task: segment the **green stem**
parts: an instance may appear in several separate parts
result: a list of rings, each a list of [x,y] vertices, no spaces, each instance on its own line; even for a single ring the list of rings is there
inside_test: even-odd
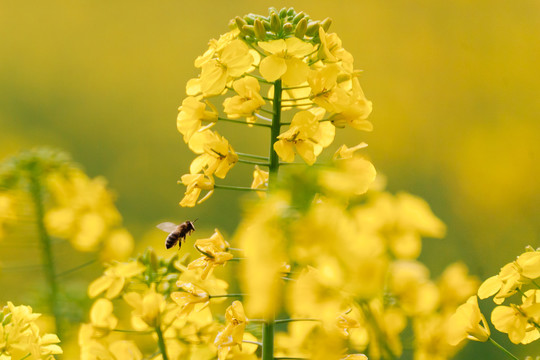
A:
[[[245,121],[239,120],[231,119],[220,117],[218,117],[218,120],[221,121],[229,122],[234,123],[246,125],[251,125],[263,127],[271,127],[271,125],[270,124],[254,123],[249,123]]]
[[[540,285],[533,280],[530,281],[536,286],[536,287],[540,289]]]
[[[94,259],[87,262],[73,268],[69,269],[57,274],[56,276],[57,278],[63,276],[67,275],[76,271],[83,268],[93,264],[96,262],[96,259]]]
[[[274,324],[274,319],[270,319],[263,323],[262,332],[262,360],[273,360],[274,358],[274,328],[275,322]]]
[[[239,297],[243,297],[247,295],[245,294],[224,294],[222,295],[208,295],[209,299],[216,298],[222,298]]]
[[[236,152],[237,155],[250,158],[259,159],[269,161],[269,158],[266,156],[262,156],[250,154],[244,153]]]
[[[214,187],[214,188],[219,189],[234,190],[241,191],[266,191],[266,189],[255,189],[248,187],[229,186],[227,185],[219,185],[215,184]]]
[[[158,346],[163,359],[164,360],[168,360],[167,352],[166,351],[166,347],[162,331],[159,324],[155,328],[156,333],[158,337]]]
[[[252,161],[248,160],[240,159],[238,159],[238,162],[241,163],[256,165],[263,166],[269,166],[269,164],[268,163]]]
[[[281,80],[277,80],[274,84],[274,89],[273,110],[274,114],[272,119],[270,143],[269,155],[270,161],[269,171],[271,180],[269,181],[270,185],[275,185],[275,181],[278,173],[279,165],[279,158],[274,148],[274,144],[278,141],[278,137],[280,133],[281,123],[281,107],[282,85]]]
[[[490,337],[488,338],[492,344],[493,344],[505,353],[508,357],[512,359],[519,360],[516,356],[511,353],[505,348],[496,342],[495,340]]]
[[[281,128],[282,84],[281,80],[275,80],[274,85],[273,113],[270,138],[269,159],[270,159],[269,174],[269,187],[275,187],[277,183],[277,177],[280,163],[279,162],[279,157],[274,149],[274,145],[278,140]],[[263,324],[262,333],[262,360],[274,360],[274,341],[275,315],[271,314]]]
[[[308,318],[295,318],[291,319],[279,319],[275,320],[276,325],[277,324],[293,322],[300,321],[321,321],[320,319]]]
[[[30,192],[34,203],[37,229],[39,239],[42,251],[42,258],[46,281],[49,289],[48,300],[50,309],[55,319],[56,334],[61,339],[63,338],[62,329],[62,318],[60,306],[58,299],[59,287],[56,279],[54,258],[52,248],[51,239],[46,229],[44,222],[44,217],[45,213],[43,201],[43,189],[41,181],[42,173],[37,164],[32,167],[30,174]]]

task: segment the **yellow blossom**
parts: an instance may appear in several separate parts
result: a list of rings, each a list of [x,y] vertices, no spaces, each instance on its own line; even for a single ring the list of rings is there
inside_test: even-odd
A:
[[[320,173],[319,182],[328,192],[347,196],[354,195],[360,195],[366,192],[371,184],[375,179],[376,175],[376,171],[372,163],[365,159],[358,157],[354,157],[337,163],[336,169],[331,169],[325,170]]]
[[[498,306],[492,311],[491,320],[496,329],[500,331],[508,334],[510,340],[516,344],[520,343],[527,344],[540,338],[540,333],[537,325],[540,321],[540,290],[527,290],[522,297],[523,305],[518,305],[512,304],[509,306]]]
[[[466,303],[458,307],[455,313],[450,317],[448,325],[448,342],[452,345],[456,345],[466,339],[484,342],[487,341],[490,336],[490,329],[484,316],[479,310],[477,298],[475,295],[469,298]]]
[[[193,269],[200,268],[203,270],[201,275],[202,279],[206,279],[216,266],[225,264],[228,261],[233,258],[233,254],[227,252],[229,245],[218,230],[216,228],[214,234],[208,239],[198,239],[195,243],[195,248],[201,252],[204,256],[195,260],[188,265],[188,269],[192,270]]]
[[[209,294],[201,289],[190,283],[183,283],[179,281],[177,284],[184,292],[175,292],[171,293],[171,297],[181,308],[180,316],[185,316],[191,313],[195,308],[196,304],[203,304],[197,309],[200,311],[209,305]]]
[[[324,111],[300,111],[294,115],[289,129],[278,136],[278,141],[274,143],[274,149],[282,160],[288,162],[293,162],[295,151],[302,157],[307,164],[311,165],[315,162],[317,157],[322,151],[326,147],[333,141],[335,133],[335,129],[333,125],[328,122],[318,122],[323,119]]]
[[[259,69],[262,76],[268,81],[272,82],[281,78],[285,84],[292,86],[297,85],[305,81],[307,77],[309,69],[308,65],[302,59],[313,52],[314,46],[295,37],[285,39],[272,40],[267,42],[259,42],[258,45],[270,55],[262,59],[259,65]]]
[[[21,359],[40,360],[44,358],[53,358],[53,354],[62,354],[63,352],[59,345],[57,345],[60,341],[55,334],[48,334],[40,335],[40,331],[36,321],[40,316],[40,314],[32,312],[32,307],[23,305],[16,306],[9,301],[6,306],[0,311],[0,350],[0,357],[7,360],[16,359]]]
[[[337,86],[337,78],[340,71],[339,67],[336,65],[329,65],[317,70],[311,70],[308,77],[308,81],[311,88],[312,97],[312,101],[316,104],[327,110],[328,112],[335,113],[341,112],[350,102],[350,97],[346,90]]]
[[[105,297],[111,299],[119,295],[123,288],[126,282],[126,280],[139,274],[145,270],[145,266],[137,261],[132,261],[127,263],[118,263],[111,265],[105,270],[104,275],[94,281],[89,285],[88,294],[91,298],[95,297],[106,290]]]
[[[344,144],[336,151],[333,157],[334,160],[339,159],[348,159],[353,158],[355,150],[356,151],[365,148],[369,145],[368,144],[364,142],[362,142],[350,148],[348,147]]]
[[[216,176],[223,179],[231,168],[235,165],[238,160],[238,156],[234,151],[227,140],[218,134],[209,130],[195,133],[191,138],[189,142],[189,146],[191,150],[200,155],[191,162],[190,169],[190,174],[197,174],[203,171],[206,176]]]
[[[181,177],[181,182],[187,187],[184,198],[180,201],[180,206],[187,207],[192,207],[196,204],[200,204],[207,199],[213,194],[214,190],[214,180],[212,176],[207,176],[203,174],[186,174]],[[199,200],[199,197],[202,191],[203,190],[208,190],[208,192],[203,198]]]
[[[118,320],[113,314],[113,305],[111,301],[106,299],[101,298],[96,301],[93,305],[90,311],[90,318],[91,324],[95,330],[98,336],[104,336],[108,334],[111,330],[115,329],[118,322]]]
[[[161,320],[161,316],[166,304],[162,294],[156,292],[154,284],[142,295],[136,292],[132,292],[126,293],[123,297],[126,302],[134,309],[132,314],[134,327],[140,329],[144,329],[144,324],[153,327],[160,326]]]
[[[219,95],[225,88],[227,82],[232,78],[238,78],[250,69],[255,59],[247,46],[243,41],[236,39],[224,46],[223,50],[218,53],[218,58],[206,61],[202,66],[200,79],[201,83],[201,89],[204,96],[208,96]]]
[[[238,345],[241,351],[245,327],[248,320],[245,315],[241,301],[234,301],[231,306],[228,307],[225,314],[226,320],[226,325],[224,329],[218,333],[214,342],[218,349],[218,360],[224,360],[233,346]]]
[[[193,134],[201,129],[201,122],[205,121],[209,123],[206,128],[214,125],[218,118],[218,114],[216,109],[212,107],[210,111],[206,110],[207,102],[206,104],[194,97],[190,96],[183,100],[182,104],[179,108],[179,113],[177,119],[177,129],[183,136],[184,140],[187,144]]]
[[[318,53],[318,57],[324,61],[330,63],[339,63],[344,69],[348,71],[352,71],[353,58],[351,54],[342,47],[342,42],[336,33],[327,34],[322,27],[319,27],[319,36],[321,43]]]
[[[450,265],[446,268],[438,281],[438,286],[440,294],[441,305],[444,310],[453,312],[459,305],[465,302],[468,298],[476,293],[479,285],[479,281],[477,277],[468,274],[468,269],[465,264],[458,262]]]
[[[268,189],[269,172],[267,171],[261,170],[258,165],[255,165],[255,169],[253,172],[253,180],[251,186],[252,189]],[[256,193],[261,197],[265,197],[265,193],[260,191]]]
[[[225,99],[223,103],[224,111],[228,116],[230,118],[235,119],[241,117],[251,117],[255,111],[265,104],[265,102],[260,94],[260,84],[255,78],[247,76],[233,82],[233,88],[238,95]]]

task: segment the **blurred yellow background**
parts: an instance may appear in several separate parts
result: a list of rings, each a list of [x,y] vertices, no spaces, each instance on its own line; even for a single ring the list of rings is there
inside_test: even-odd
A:
[[[157,2],[139,1],[0,1],[0,158],[12,155],[19,150],[40,145],[54,146],[69,151],[91,176],[104,175],[118,196],[118,205],[129,230],[140,240],[161,220],[178,221],[199,218],[198,226],[210,234],[215,226],[231,235],[238,221],[241,204],[237,193],[219,192],[208,201],[192,210],[177,206],[185,188],[175,183],[188,168],[193,156],[176,130],[177,109],[185,95],[185,82],[197,74],[192,61],[206,50],[208,40],[228,30],[227,23],[233,17],[251,12],[266,14],[268,6],[293,6],[316,19],[333,18],[332,30],[342,38],[344,47],[354,55],[356,67],[365,70],[360,80],[367,97],[375,103],[371,120],[376,129],[370,134],[348,130],[338,131],[338,139],[352,145],[364,140],[369,143],[368,153],[378,170],[388,177],[388,189],[394,192],[404,190],[425,198],[448,227],[447,239],[425,241],[422,259],[437,276],[448,263],[462,259],[481,280],[496,273],[500,267],[522,252],[526,245],[540,246],[540,100],[540,3],[536,0],[435,1],[431,0],[363,1],[205,1],[191,2],[164,0]],[[246,131],[238,133],[236,125],[225,126],[224,132],[238,152],[255,147],[267,151]],[[459,359],[489,358],[488,346],[469,345]],[[251,168],[237,166],[228,182],[246,186]],[[0,302],[5,302],[12,291],[1,291]]]

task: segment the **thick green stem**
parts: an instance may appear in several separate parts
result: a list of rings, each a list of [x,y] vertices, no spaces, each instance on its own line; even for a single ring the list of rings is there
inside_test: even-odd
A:
[[[494,340],[490,337],[489,338],[490,342],[502,351],[510,358],[515,360],[519,360],[516,356],[511,353],[505,348],[499,344]]]
[[[158,346],[163,359],[164,360],[168,360],[167,352],[166,351],[166,347],[162,331],[160,327],[160,325],[157,325],[155,329],[158,339]]]
[[[262,360],[274,360],[274,326],[275,324],[274,319],[268,319],[263,323],[262,334]]]
[[[278,141],[278,137],[280,133],[281,125],[282,84],[281,80],[275,80],[274,85],[273,112],[270,141],[269,157],[270,161],[269,170],[269,188],[275,187],[277,183],[277,177],[280,163],[279,162],[279,158],[274,148],[274,144]],[[273,314],[267,317],[263,323],[262,336],[262,360],[274,360],[274,339],[275,315]]]
[[[44,270],[49,292],[48,297],[49,307],[55,319],[56,333],[60,339],[63,339],[62,328],[62,318],[60,306],[58,299],[59,287],[56,279],[54,258],[52,248],[51,239],[46,229],[44,222],[44,216],[45,214],[43,200],[43,189],[41,181],[42,173],[38,165],[34,165],[30,172],[30,191],[35,208],[35,216],[38,235],[42,251],[42,259]]]
[[[282,85],[281,80],[277,80],[274,84],[273,115],[271,129],[270,147],[269,152],[270,163],[269,170],[270,178],[269,182],[270,186],[275,185],[276,178],[278,173],[279,165],[279,158],[274,148],[274,144],[278,141],[278,137],[280,133],[281,123],[281,107]]]

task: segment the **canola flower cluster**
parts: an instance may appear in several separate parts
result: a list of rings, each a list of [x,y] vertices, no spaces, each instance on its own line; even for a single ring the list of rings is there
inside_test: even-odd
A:
[[[33,313],[31,307],[23,305],[17,306],[10,302],[0,311],[0,360],[29,360],[54,359],[54,354],[62,354],[62,349],[58,344],[61,340],[54,334],[46,334],[40,335],[40,331],[36,321],[42,314]]]
[[[17,221],[32,219],[48,236],[69,240],[76,250],[84,252],[100,252],[103,260],[126,260],[133,252],[133,238],[122,226],[122,218],[114,204],[114,196],[106,186],[106,182],[102,177],[90,178],[72,162],[66,154],[55,150],[43,148],[21,153],[3,163],[0,172],[0,237],[9,237],[7,227],[17,227]]]
[[[503,266],[498,274],[489,278],[482,283],[476,295],[471,296],[465,304],[461,305],[451,319],[453,330],[449,338],[450,342],[456,344],[466,339],[484,342],[487,341],[496,342],[492,339],[489,324],[478,305],[478,298],[483,299],[493,296],[493,302],[497,305],[491,312],[491,324],[499,331],[507,334],[512,343],[526,345],[538,340],[540,335],[540,250],[528,247],[526,252],[520,255],[513,261]],[[508,305],[502,305],[507,301]]]
[[[200,69],[200,76],[190,80],[186,87],[187,96],[178,110],[177,127],[191,151],[198,155],[191,163],[189,173],[182,176],[181,181],[186,187],[185,195],[179,205],[190,207],[207,199],[217,186],[214,177],[223,179],[238,162],[275,168],[279,165],[278,161],[289,163],[293,162],[297,153],[308,165],[314,164],[318,157],[334,140],[336,127],[341,128],[348,126],[356,129],[369,131],[373,128],[367,118],[372,108],[371,102],[367,100],[360,86],[358,78],[360,72],[354,69],[352,55],[343,48],[341,40],[335,33],[328,33],[330,18],[321,22],[312,20],[303,13],[297,13],[292,9],[278,11],[272,8],[268,17],[251,14],[243,18],[237,17],[231,24],[232,30],[215,40],[210,41],[208,50],[195,60],[195,66]],[[271,133],[271,154],[267,157],[236,152],[228,140],[212,129],[220,121],[268,128]],[[257,167],[254,174],[253,188],[264,189],[267,182],[268,172]],[[216,102],[224,97],[221,106],[225,116],[220,115]],[[253,159],[266,160],[257,164]],[[289,126],[285,131],[280,130],[284,126]],[[201,198],[202,191],[208,192]]]

